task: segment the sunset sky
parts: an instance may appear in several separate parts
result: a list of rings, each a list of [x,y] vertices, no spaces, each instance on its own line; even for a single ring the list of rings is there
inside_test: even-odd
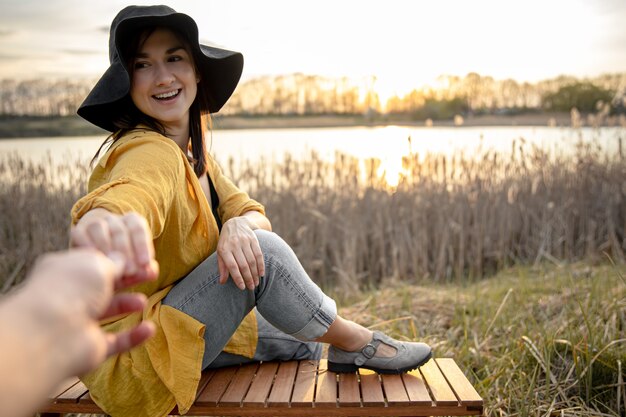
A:
[[[192,16],[200,26],[200,36],[203,41],[241,51],[245,57],[244,79],[266,74],[298,73],[369,78],[376,75],[377,87],[385,93],[401,92],[433,82],[441,74],[466,75],[470,70],[499,79],[509,78],[532,82],[565,74],[581,77],[598,75],[608,72],[626,72],[626,0],[527,0],[523,2],[476,0],[405,1],[333,0],[299,1],[245,0],[197,1],[171,0],[169,5]],[[98,77],[108,66],[107,44],[109,24],[117,12],[130,2],[115,0],[102,1],[72,0],[0,0],[0,78],[71,77]],[[135,1],[134,4],[150,4],[154,2]]]

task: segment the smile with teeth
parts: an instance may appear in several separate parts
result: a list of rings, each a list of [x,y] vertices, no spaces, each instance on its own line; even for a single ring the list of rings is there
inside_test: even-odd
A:
[[[175,97],[179,94],[181,90],[179,89],[173,91],[159,94],[154,95],[152,96],[158,100],[164,100],[171,99]]]

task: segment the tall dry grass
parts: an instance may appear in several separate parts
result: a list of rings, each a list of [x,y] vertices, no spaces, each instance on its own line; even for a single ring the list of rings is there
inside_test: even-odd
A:
[[[86,192],[88,173],[88,165],[86,161],[70,160],[58,166],[50,157],[40,163],[34,163],[16,154],[0,154],[0,292],[5,292],[12,286],[22,281],[27,271],[39,255],[45,252],[68,248],[69,211],[73,203]]]
[[[247,162],[236,167],[232,160],[226,168],[238,182],[245,183],[253,195],[263,201],[277,232],[292,244],[297,254],[317,281],[329,286],[339,285],[345,290],[371,285],[376,286],[390,278],[414,281],[447,281],[479,278],[514,264],[535,264],[545,259],[556,263],[584,259],[591,261],[600,260],[605,252],[622,264],[626,245],[626,161],[621,153],[611,154],[595,145],[579,145],[572,156],[554,155],[518,140],[508,156],[487,149],[471,156],[459,153],[452,156],[408,154],[403,159],[404,174],[397,187],[390,188],[378,173],[380,161],[373,159],[363,164],[348,155],[337,155],[334,162],[327,162],[314,153],[303,163],[287,156],[282,162],[268,167],[268,162]]]
[[[225,164],[225,171],[254,197],[264,203],[275,230],[290,243],[313,278],[326,288],[337,287],[347,292],[397,279],[413,282],[477,279],[514,264],[535,264],[545,259],[557,263],[585,259],[593,262],[608,254],[618,263],[623,263],[626,239],[626,160],[621,151],[611,154],[596,145],[579,145],[573,155],[552,155],[519,139],[508,155],[480,149],[473,155],[458,153],[451,156],[412,153],[403,157],[403,175],[397,187],[391,188],[379,173],[380,161],[373,159],[363,162],[341,153],[330,163],[313,152],[303,161],[287,155],[279,162],[245,160],[237,164],[232,159]],[[60,166],[48,161],[35,165],[14,154],[0,156],[0,276],[11,284],[20,280],[27,266],[42,252],[66,247],[70,207],[85,191],[88,174],[85,161],[69,160]]]

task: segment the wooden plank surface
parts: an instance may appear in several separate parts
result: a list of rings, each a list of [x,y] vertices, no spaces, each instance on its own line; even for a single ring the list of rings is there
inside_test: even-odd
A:
[[[482,406],[483,400],[458,366],[452,358],[442,358],[436,360],[437,364],[458,397],[462,405],[473,406]]]
[[[217,404],[228,387],[237,371],[238,367],[230,367],[228,368],[223,368],[216,372],[211,379],[211,383],[207,385],[203,391],[198,395],[195,406],[208,406]]]
[[[77,403],[81,396],[88,392],[88,390],[84,384],[79,381],[74,385],[64,392],[56,397],[55,402],[60,403]]]
[[[385,406],[385,400],[381,383],[379,376],[376,372],[365,369],[359,369],[362,400],[362,404],[366,407],[381,406]]]
[[[61,382],[52,392],[49,398],[53,399],[58,396],[72,387],[80,381],[77,377],[70,377]]]
[[[446,406],[451,405],[458,405],[458,401],[455,395],[433,359],[432,359],[419,368],[429,388],[436,406],[442,405]]]
[[[243,406],[264,406],[274,381],[274,377],[278,369],[278,362],[268,362],[266,363],[262,363],[257,370],[251,385],[243,401]]]
[[[418,370],[413,370],[401,376],[411,404],[429,405],[433,406],[433,402],[431,398],[422,375]]]
[[[292,407],[311,407],[313,403],[315,392],[317,374],[318,362],[316,361],[301,361],[298,368],[294,385],[291,403]]]
[[[240,366],[228,387],[219,402],[219,405],[231,406],[232,405],[241,405],[243,399],[247,393],[250,385],[255,375],[255,373],[258,367],[258,363],[253,363]]]
[[[339,374],[338,388],[339,392],[338,394],[339,404],[340,407],[345,407],[347,406],[352,407],[361,405],[359,383],[357,373],[345,373]]]
[[[337,403],[337,374],[333,372],[328,371],[327,366],[327,359],[322,359],[319,364],[318,371],[318,375],[315,399],[315,407],[336,407]]]
[[[216,370],[210,369],[203,372],[202,373],[200,380],[198,384],[198,387],[196,395],[196,400],[198,399],[200,395],[204,390],[213,376],[216,372]]]
[[[298,367],[298,363],[294,361],[287,362],[281,362],[277,371],[273,387],[268,400],[268,407],[288,407],[290,403],[292,391],[295,384],[295,379]]]
[[[406,406],[410,405],[410,401],[404,386],[401,375],[381,375],[385,395],[387,399],[389,406]]]
[[[381,375],[362,369],[356,374],[337,374],[327,371],[327,361],[309,361],[255,364],[204,371],[199,384],[197,400],[187,415],[201,416],[212,415],[258,417],[281,416],[286,417],[317,416],[321,415],[330,416],[462,416],[483,414],[483,401],[453,359],[445,358],[431,361],[418,370],[400,375]],[[47,405],[41,411],[66,413],[96,413],[100,412],[82,383],[76,382],[58,396],[55,402]]]

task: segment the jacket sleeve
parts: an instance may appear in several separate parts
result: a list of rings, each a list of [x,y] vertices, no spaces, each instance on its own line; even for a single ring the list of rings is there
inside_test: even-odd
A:
[[[208,174],[213,182],[217,192],[219,199],[218,213],[223,224],[231,218],[239,216],[248,211],[257,211],[265,215],[265,207],[258,202],[250,198],[248,194],[240,189],[227,177],[223,173],[216,161],[209,155],[207,164],[208,168]]]
[[[175,144],[171,145],[164,141],[156,141],[143,138],[134,138],[115,148],[107,158],[98,165],[92,176],[92,182],[98,178],[105,179],[103,184],[91,189],[87,195],[76,202],[72,209],[72,223],[76,224],[85,213],[94,208],[103,208],[114,213],[123,214],[133,211],[145,217],[155,239],[161,234],[176,191],[183,193],[185,177],[184,163]]]

